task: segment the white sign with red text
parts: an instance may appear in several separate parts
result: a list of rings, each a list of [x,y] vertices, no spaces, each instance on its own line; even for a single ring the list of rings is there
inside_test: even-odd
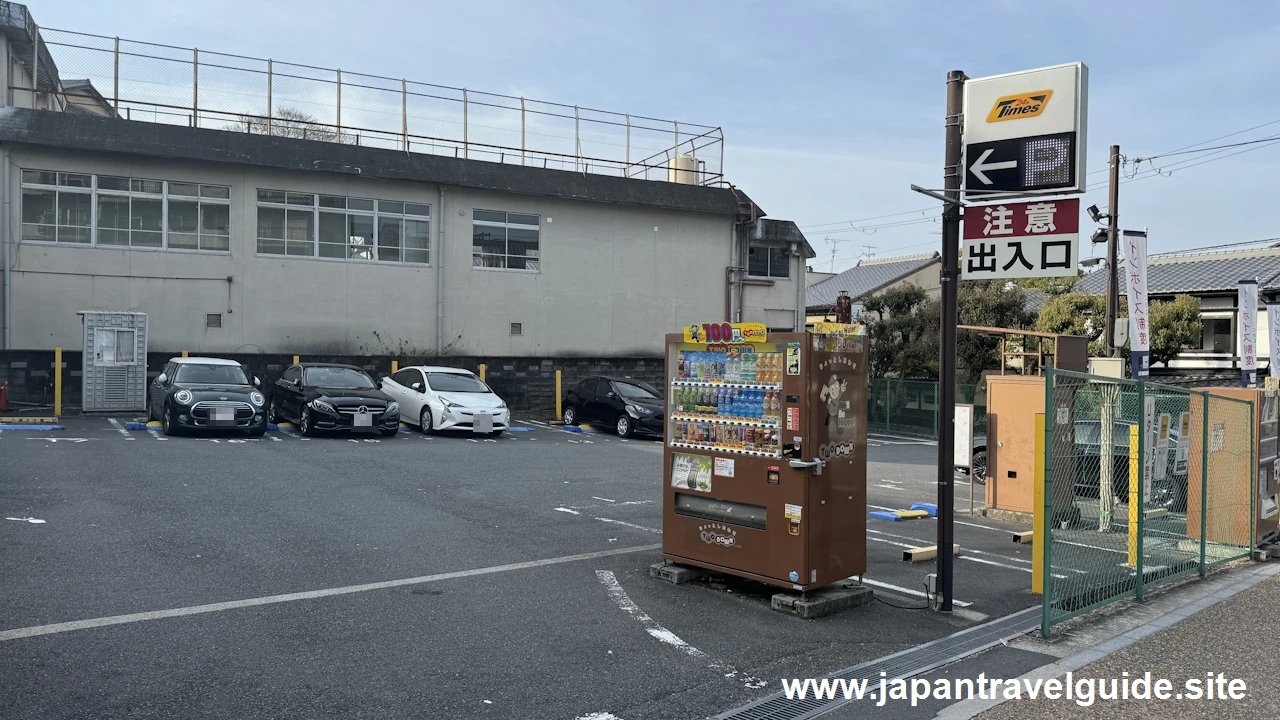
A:
[[[1258,284],[1256,280],[1241,280],[1238,287],[1239,329],[1240,338],[1242,386],[1247,388],[1257,386],[1256,376],[1257,360],[1256,356],[1257,326]]]
[[[1061,199],[967,207],[964,214],[963,237],[962,278],[968,280],[1014,279],[1045,277],[1076,277],[1079,240],[1079,199]]]
[[[1145,380],[1149,375],[1149,342],[1150,338],[1149,315],[1149,303],[1147,293],[1147,233],[1143,231],[1126,231],[1122,231],[1121,246],[1125,263],[1125,281],[1129,318],[1129,337],[1132,359],[1132,378]]]

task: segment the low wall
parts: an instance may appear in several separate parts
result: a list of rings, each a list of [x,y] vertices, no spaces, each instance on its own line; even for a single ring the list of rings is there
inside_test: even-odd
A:
[[[400,367],[422,364],[464,368],[478,373],[480,364],[486,365],[486,381],[513,410],[538,415],[555,415],[555,370],[562,372],[562,394],[582,379],[594,375],[629,377],[662,387],[663,362],[662,358],[555,358],[456,356],[436,357],[348,356],[301,356],[303,362],[338,362],[362,367],[376,379],[390,374],[392,360],[398,361]],[[10,412],[34,405],[52,405],[54,351],[15,351],[0,351],[0,381],[9,381]],[[293,361],[291,355],[226,354],[218,356],[239,361],[269,389]],[[79,413],[82,387],[82,352],[63,352],[63,413]],[[168,360],[181,352],[148,352],[148,376],[153,377],[161,371]]]

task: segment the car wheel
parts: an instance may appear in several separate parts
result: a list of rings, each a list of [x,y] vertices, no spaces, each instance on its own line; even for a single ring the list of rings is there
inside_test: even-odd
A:
[[[424,406],[420,414],[419,422],[420,428],[423,434],[435,434],[435,431],[433,423],[433,415],[429,407]]]
[[[615,428],[618,436],[624,438],[630,438],[634,433],[635,424],[628,415],[620,415],[617,421]]]
[[[170,407],[166,404],[163,409],[161,418],[162,426],[162,431],[165,436],[173,436],[177,434],[177,428],[174,424],[172,418],[172,412]]]
[[[304,406],[301,411],[299,421],[300,431],[303,436],[310,437],[314,436],[316,432],[312,422],[310,409]]]
[[[381,432],[382,437],[393,437],[397,435],[398,431],[398,426],[397,428],[387,429],[382,429]]]
[[[577,423],[576,409],[571,405],[564,407],[562,419],[565,426],[575,426]]]
[[[987,468],[987,458],[986,449],[975,452],[972,459],[971,480],[981,485],[985,485]]]

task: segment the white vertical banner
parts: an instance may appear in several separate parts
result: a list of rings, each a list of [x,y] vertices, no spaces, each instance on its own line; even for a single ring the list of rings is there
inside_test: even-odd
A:
[[[1144,404],[1143,472],[1142,491],[1142,502],[1144,506],[1151,499],[1152,477],[1157,439],[1158,435],[1157,416],[1155,410],[1155,398],[1146,396]]]
[[[1147,294],[1147,233],[1143,231],[1127,231],[1122,231],[1121,243],[1124,254],[1127,292],[1126,291],[1129,319],[1129,337],[1132,361],[1132,376],[1136,379],[1146,379],[1149,375],[1149,306]]]
[[[1240,340],[1240,362],[1242,386],[1247,388],[1256,386],[1256,376],[1257,310],[1258,296],[1256,280],[1241,280],[1238,287],[1239,332]]]
[[[1267,303],[1269,339],[1269,353],[1270,361],[1268,373],[1270,377],[1275,378],[1280,377],[1280,303]]]

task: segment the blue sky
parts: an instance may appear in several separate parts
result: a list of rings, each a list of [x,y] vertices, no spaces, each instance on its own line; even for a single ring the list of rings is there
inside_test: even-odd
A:
[[[861,227],[919,219],[920,223],[861,232],[814,226],[931,208],[935,203],[908,190],[908,184],[941,185],[944,83],[947,70],[960,69],[974,77],[1078,60],[1090,66],[1089,170],[1096,185],[1083,204],[1106,205],[1105,172],[1108,145],[1118,143],[1128,158],[1154,155],[1280,119],[1280,4],[1264,2],[873,2],[869,1],[749,2],[394,2],[115,0],[35,0],[28,5],[39,25],[485,90],[724,127],[726,177],[753,197],[772,216],[801,224],[819,256],[813,263],[826,271],[832,259],[827,238],[848,238],[837,246],[836,270],[850,266],[866,244],[880,257],[938,250],[937,225],[916,214],[855,223]],[[1151,230],[1151,251],[1182,250],[1280,235],[1272,198],[1280,146],[1272,146],[1162,176],[1145,172],[1121,187],[1121,225]],[[1280,134],[1280,122],[1209,145]],[[1197,156],[1155,160],[1156,167]]]

